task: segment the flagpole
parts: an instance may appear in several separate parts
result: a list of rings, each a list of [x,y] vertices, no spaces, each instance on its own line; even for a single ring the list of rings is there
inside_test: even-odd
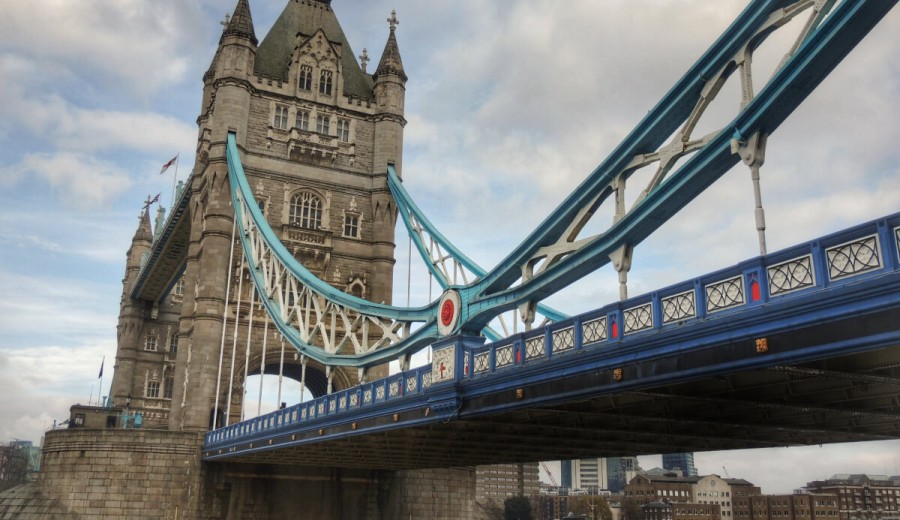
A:
[[[175,170],[173,178],[173,184],[171,204],[170,213],[174,211],[175,201],[176,188],[178,169],[178,165],[180,153],[176,155],[175,166]]]
[[[101,366],[99,376],[98,402],[99,405],[102,406],[101,400],[102,392],[103,374],[103,370],[105,362],[105,357],[104,355],[101,362]]]

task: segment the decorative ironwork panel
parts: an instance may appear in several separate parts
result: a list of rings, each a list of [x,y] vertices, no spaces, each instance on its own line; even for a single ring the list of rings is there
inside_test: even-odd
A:
[[[321,415],[325,413],[325,404],[324,402],[320,402],[318,405],[318,407],[317,411],[319,415]]]
[[[624,325],[625,323],[624,333],[626,334],[648,329],[653,327],[652,304],[648,302],[646,304],[628,309],[624,310]]]
[[[895,231],[895,238],[896,248],[898,252],[898,259],[900,259],[900,227],[896,227],[894,231]]]
[[[389,385],[389,396],[392,397],[396,397],[400,395],[400,382],[398,381],[391,381]]]
[[[423,389],[428,389],[431,385],[432,380],[432,376],[431,372],[427,372],[422,375],[422,385]]]
[[[575,340],[574,327],[569,327],[552,332],[552,352],[560,352],[569,350],[575,347]]]
[[[872,235],[855,241],[826,249],[826,256],[828,264],[829,277],[833,280],[858,274],[882,267],[877,236]]]
[[[383,385],[380,385],[376,387],[375,392],[375,396],[376,400],[383,400],[385,397],[385,389]]]
[[[359,399],[358,394],[355,392],[350,395],[350,406],[354,407],[358,405],[359,403]]]
[[[409,393],[416,392],[417,388],[417,380],[416,376],[410,376],[406,378],[406,391]]]
[[[767,274],[769,291],[770,295],[782,294],[815,285],[815,277],[811,255],[807,255],[802,257],[771,266],[767,268]]]
[[[706,308],[709,313],[715,312],[745,304],[743,276],[736,276],[736,277],[722,281],[707,285],[705,288],[706,297],[707,301]]]
[[[526,355],[526,359],[533,359],[542,357],[544,354],[544,336],[539,336],[533,338],[527,339],[525,345]]]
[[[695,292],[691,290],[662,299],[661,303],[662,309],[662,318],[663,324],[671,323],[696,316]]]
[[[341,409],[346,410],[347,408],[347,397],[345,396],[340,396],[338,404],[338,408]]]
[[[298,417],[298,415],[297,410],[293,410],[291,414],[291,422],[296,422]]]
[[[337,409],[337,403],[335,399],[331,399],[328,404],[329,406],[329,412],[332,413],[336,411]]]
[[[583,323],[582,326],[583,344],[587,344],[599,342],[607,339],[607,317],[602,317]]]
[[[512,364],[513,360],[513,345],[508,345],[496,349],[496,367],[498,368],[507,366]]]
[[[474,372],[476,374],[488,371],[490,367],[490,352],[483,352],[474,356]]]
[[[307,415],[307,411],[305,407],[300,411],[300,416],[301,420],[305,420]]]
[[[369,388],[364,391],[363,400],[364,404],[368,404],[372,403],[372,392],[371,388]]]

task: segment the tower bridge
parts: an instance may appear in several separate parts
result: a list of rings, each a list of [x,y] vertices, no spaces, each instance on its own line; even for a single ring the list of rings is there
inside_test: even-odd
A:
[[[291,0],[261,43],[256,37],[249,0],[238,0],[203,80],[196,161],[184,189],[154,236],[146,210],[127,252],[111,403],[144,413],[146,430],[50,432],[45,450],[43,491],[84,514],[88,496],[118,493],[79,475],[126,468],[133,486],[167,490],[150,498],[135,495],[133,513],[148,518],[408,518],[473,518],[473,465],[577,457],[727,449],[896,438],[900,432],[900,319],[900,213],[891,215],[776,252],[769,252],[758,178],[768,144],[777,143],[777,128],[895,5],[892,0],[754,0],[585,180],[492,269],[480,267],[445,237],[402,187],[406,79],[392,13],[383,53],[373,73],[366,72],[367,51],[357,60],[328,0]],[[751,170],[759,257],[643,295],[628,295],[628,273],[641,243],[738,163]],[[395,234],[400,220],[442,293],[424,306],[403,307],[392,302]],[[276,367],[299,378],[315,398],[251,419],[244,414],[247,377]],[[619,302],[603,302],[572,317],[547,306],[544,300],[608,264],[617,274]],[[771,77],[760,78],[751,58],[762,42],[797,18],[805,22]],[[701,136],[695,130],[729,79],[740,84],[741,102],[725,125]],[[413,369],[410,357],[429,347],[431,363]],[[122,515],[97,505],[96,518]]]
[[[455,336],[435,343],[433,363],[208,432],[203,451],[204,460],[393,469],[410,469],[626,455],[705,451],[889,439],[897,437],[900,340],[897,319],[900,314],[900,213],[621,302],[483,346],[484,338]]]

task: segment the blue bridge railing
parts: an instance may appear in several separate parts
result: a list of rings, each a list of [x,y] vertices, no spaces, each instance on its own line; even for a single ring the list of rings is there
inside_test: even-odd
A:
[[[757,257],[725,269],[620,302],[614,303],[567,320],[487,344],[476,341],[464,342],[451,360],[461,370],[441,370],[439,353],[447,342],[435,344],[433,365],[423,366],[208,432],[205,448],[211,449],[307,425],[311,428],[333,421],[350,412],[380,409],[391,402],[396,412],[404,401],[421,403],[413,397],[436,395],[451,382],[461,383],[509,373],[518,367],[542,363],[586,349],[615,349],[631,338],[663,333],[699,321],[731,318],[746,310],[783,299],[809,295],[812,291],[825,291],[834,286],[854,283],[900,270],[900,212],[762,257]]]

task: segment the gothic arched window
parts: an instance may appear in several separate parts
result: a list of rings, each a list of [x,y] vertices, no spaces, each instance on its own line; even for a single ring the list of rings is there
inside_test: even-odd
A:
[[[328,70],[322,70],[320,74],[319,89],[319,93],[330,96],[332,92],[332,79],[333,73]]]
[[[309,229],[318,229],[322,223],[322,218],[323,206],[321,200],[315,194],[304,191],[293,195],[290,202],[290,223]]]
[[[308,65],[302,65],[300,68],[300,72],[298,82],[298,87],[302,90],[309,91],[311,90],[312,74],[312,68]]]

